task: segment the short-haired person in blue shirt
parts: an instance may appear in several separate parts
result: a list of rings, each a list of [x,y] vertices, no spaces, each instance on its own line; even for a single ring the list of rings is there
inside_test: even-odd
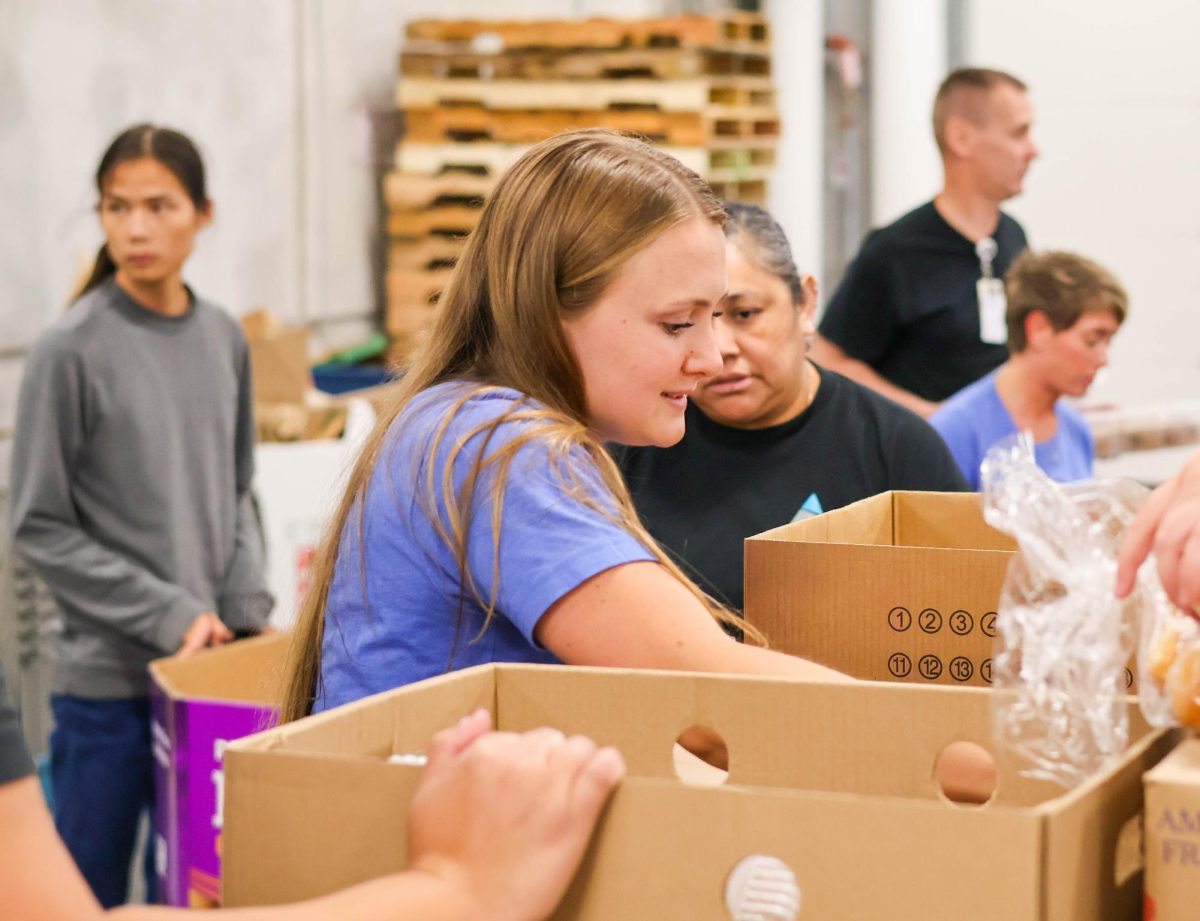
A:
[[[1068,252],[1025,253],[1010,267],[1005,284],[1009,358],[998,370],[954,395],[929,421],[943,437],[972,488],[980,489],[980,465],[988,449],[1001,440],[1020,431],[1033,432],[1037,465],[1056,481],[1069,482],[1091,478],[1093,474],[1094,444],[1090,428],[1080,412],[1061,398],[1085,396],[1099,370],[1107,364],[1109,344],[1127,315],[1128,299],[1122,286],[1110,272],[1088,259]]]
[[[447,671],[488,662],[558,663],[842,679],[830,669],[729,637],[721,626],[734,616],[707,598],[670,560],[641,525],[606,443],[671,446],[682,437],[689,396],[722,366],[713,324],[726,290],[724,210],[704,181],[674,158],[638,140],[600,129],[560,134],[532,147],[504,174],[490,195],[439,304],[435,323],[358,462],[314,561],[312,583],[295,627],[284,719],[293,719]],[[703,754],[711,739],[688,745]]]

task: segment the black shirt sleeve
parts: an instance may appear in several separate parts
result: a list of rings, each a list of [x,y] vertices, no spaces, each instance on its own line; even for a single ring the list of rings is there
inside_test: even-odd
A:
[[[16,712],[9,704],[2,667],[0,670],[0,784],[8,783],[30,775],[34,768],[22,734]]]
[[[923,419],[906,411],[902,415],[898,414],[894,420],[888,453],[890,460],[893,489],[938,492],[967,492],[971,489],[947,445],[935,429]]]
[[[888,266],[869,237],[861,251],[851,263],[828,304],[819,326],[819,332],[825,338],[842,349],[848,356],[868,364],[878,363],[889,350],[899,329],[899,313]]]

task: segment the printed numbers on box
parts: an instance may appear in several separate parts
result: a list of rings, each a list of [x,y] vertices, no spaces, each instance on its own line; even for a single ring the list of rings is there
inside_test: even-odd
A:
[[[896,632],[905,632],[911,625],[912,621],[912,617],[909,611],[903,607],[895,607],[888,613],[888,622],[890,627]]]
[[[995,612],[987,612],[982,617],[980,623],[981,629],[984,634],[989,637],[996,637],[996,618],[997,616]]]
[[[1128,666],[1124,668],[1125,676],[1125,681],[1127,690],[1133,688],[1134,682],[1134,676],[1132,671]]]
[[[941,660],[935,655],[929,654],[922,657],[918,663],[918,667],[921,674],[926,680],[935,680],[941,676],[943,668]]]
[[[950,664],[949,669],[951,675],[956,681],[963,682],[969,681],[974,673],[974,667],[972,662],[967,657],[959,656],[953,659]]]
[[[993,680],[992,669],[992,660],[989,658],[983,661],[980,666],[980,676],[986,683],[991,684]]]
[[[935,609],[929,608],[922,611],[919,616],[918,621],[921,629],[928,634],[934,634],[940,631],[943,622],[942,615]]]
[[[970,613],[964,610],[956,610],[950,617],[949,622],[951,631],[959,636],[964,636],[970,633],[974,625],[974,620]]]
[[[911,660],[905,653],[894,653],[888,660],[888,669],[891,675],[896,678],[906,678],[911,673],[912,665]]]

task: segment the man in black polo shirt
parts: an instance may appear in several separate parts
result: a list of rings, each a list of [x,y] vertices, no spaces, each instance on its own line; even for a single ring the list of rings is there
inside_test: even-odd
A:
[[[933,125],[944,168],[944,186],[935,199],[868,236],[828,305],[812,353],[813,359],[928,417],[942,400],[991,371],[1007,359],[1002,278],[1010,263],[1027,244],[1021,225],[999,209],[1002,202],[1020,193],[1025,173],[1038,152],[1031,135],[1032,111],[1026,87],[1019,79],[1000,71],[970,68],[953,71],[941,84],[934,104]]]

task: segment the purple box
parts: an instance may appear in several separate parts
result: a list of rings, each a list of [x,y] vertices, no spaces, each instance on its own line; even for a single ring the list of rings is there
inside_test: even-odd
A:
[[[282,664],[287,645],[287,636],[273,636],[240,641],[184,659],[162,659],[151,664],[156,800],[155,824],[156,856],[160,901],[174,906],[213,907],[220,903],[220,862],[224,796],[222,760],[225,743],[268,728],[276,722]]]

